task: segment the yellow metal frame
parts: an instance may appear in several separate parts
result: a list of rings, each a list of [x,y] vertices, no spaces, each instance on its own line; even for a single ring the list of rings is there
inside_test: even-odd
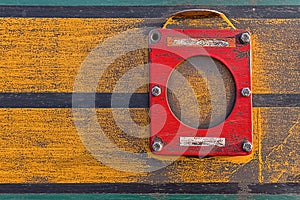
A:
[[[204,9],[191,9],[187,10],[184,10],[176,13],[169,17],[164,24],[162,28],[165,28],[172,23],[174,19],[179,18],[177,19],[188,18],[186,19],[191,18],[198,16],[209,17],[219,17],[223,19],[232,29],[236,29],[235,27],[227,17],[222,13],[214,10]]]

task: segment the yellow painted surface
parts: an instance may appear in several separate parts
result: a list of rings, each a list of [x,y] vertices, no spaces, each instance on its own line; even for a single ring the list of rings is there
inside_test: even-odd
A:
[[[88,151],[79,138],[74,122],[71,109],[0,109],[0,183],[81,183],[126,182],[158,183],[169,182],[248,182],[252,183],[291,182],[299,182],[299,153],[296,148],[299,140],[299,108],[254,108],[253,113],[254,137],[254,151],[252,155],[242,157],[190,158],[182,157],[164,169],[149,173],[133,173],[117,171],[96,160]],[[147,24],[151,19],[60,19],[1,18],[0,23],[0,33],[1,37],[0,46],[0,92],[72,92],[75,78],[83,61],[98,44],[120,32]],[[278,20],[264,19],[234,19],[235,26],[249,30],[252,34],[253,40],[253,92],[257,94],[274,93],[299,93],[299,53],[299,43],[290,41],[299,34],[299,19],[282,19]],[[111,109],[98,109],[97,114],[99,123],[104,131],[117,146],[124,150],[137,153],[149,151],[148,139],[139,139],[128,136],[114,121]],[[116,84],[125,72],[147,61],[147,53],[145,49],[123,55],[106,70],[98,85],[97,92],[112,92]],[[148,109],[130,109],[131,119],[143,126],[149,124]],[[132,80],[141,80],[148,81],[148,70],[132,75]],[[135,92],[148,92],[147,86],[143,86]],[[128,124],[129,119],[120,115],[123,124]],[[140,135],[146,135],[150,133],[146,128]],[[127,92],[128,88],[124,87],[120,91]],[[132,131],[139,131],[128,125]],[[159,158],[164,162],[168,158]],[[161,22],[163,19],[154,19]],[[149,157],[155,157],[149,153]]]
[[[0,18],[0,33],[1,37],[0,50],[1,59],[0,64],[0,92],[69,92],[73,91],[74,83],[77,73],[82,63],[90,51],[105,39],[125,30],[136,27],[138,22],[143,21],[140,19],[62,19],[54,18],[48,19],[38,18],[34,19],[28,18]]]
[[[263,170],[262,150],[262,126],[261,111],[260,113],[261,109],[262,108],[258,108],[257,107],[255,116],[257,116],[256,121],[253,122],[256,124],[258,139],[258,157],[258,179],[259,183],[262,183],[264,179],[262,170]]]
[[[262,169],[263,179],[264,182],[270,182],[274,183],[281,182],[287,182],[292,181],[299,182],[300,170],[299,162],[300,158],[299,148],[300,130],[300,108],[273,108],[269,109],[261,109],[262,139],[261,141],[262,145],[262,161],[263,165]]]
[[[72,183],[89,182],[135,182],[136,178],[133,173],[119,172],[103,165],[93,158],[80,140],[73,122],[71,110],[67,109],[1,109],[0,136],[1,149],[0,154],[0,183],[11,183],[52,182],[57,183],[68,182]]]
[[[253,113],[254,119],[254,151],[252,155],[241,157],[219,157],[202,159],[181,157],[169,166],[160,171],[148,173],[128,173],[115,170],[96,160],[87,150],[80,139],[75,128],[71,109],[0,109],[0,140],[1,144],[0,159],[0,183],[44,182],[67,183],[108,182],[145,182],[149,183],[174,182],[242,182],[245,175],[242,170],[248,171],[249,177],[249,182],[284,182],[299,174],[299,167],[296,162],[299,158],[299,154],[292,145],[299,140],[299,108],[290,109],[286,108],[255,108]],[[149,151],[147,139],[133,139],[122,131],[115,123],[112,117],[111,109],[98,109],[97,113],[100,124],[105,133],[118,147],[130,152],[136,153]],[[277,111],[285,112],[294,123],[285,122],[283,128],[276,130],[273,123],[269,128],[268,121],[276,117]],[[132,109],[133,119],[145,125],[149,122],[147,117],[139,118],[147,113],[147,109]],[[282,140],[277,140],[269,146],[268,141],[281,134],[287,136]],[[292,142],[288,146],[290,150],[287,156],[284,147],[287,142]],[[267,155],[263,155],[269,148],[273,148]],[[127,123],[125,118],[123,123]],[[294,156],[291,160],[289,156]]]
[[[259,94],[266,94],[270,93],[281,94],[291,94],[300,93],[300,85],[299,78],[300,74],[299,67],[299,55],[300,43],[295,41],[299,41],[300,21],[299,19],[238,19],[236,26],[246,29],[253,35],[253,45],[252,49],[253,63],[253,92]]]
[[[76,19],[39,18],[35,19],[27,18],[2,18],[0,21],[0,33],[1,37],[0,50],[1,59],[0,62],[0,92],[72,92],[75,78],[82,63],[92,50],[107,38],[109,38],[120,32],[137,27],[142,27],[147,25],[147,23],[157,22],[162,23],[164,19]],[[298,53],[300,43],[293,40],[298,37],[300,24],[300,19],[234,19],[235,25],[239,28],[247,29],[252,33],[253,39],[253,92],[257,94],[274,93],[299,93],[299,60]],[[127,70],[147,62],[147,52],[141,51],[135,54],[135,52],[124,55],[110,66],[110,69],[105,71],[102,78],[99,82],[98,92],[112,92],[117,81]],[[147,79],[148,75],[146,70],[143,74],[134,74],[136,79]],[[136,92],[147,92],[147,87],[142,87]],[[113,46],[114,50],[119,46]],[[124,92],[129,89],[123,88]]]

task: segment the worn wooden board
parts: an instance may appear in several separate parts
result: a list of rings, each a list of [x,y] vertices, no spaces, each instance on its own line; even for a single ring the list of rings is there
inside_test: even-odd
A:
[[[150,5],[163,6],[172,5],[170,6],[179,5],[235,5],[233,6],[242,5],[295,5],[299,5],[299,2],[295,0],[286,0],[282,1],[278,0],[267,0],[263,1],[259,0],[247,0],[243,1],[229,0],[224,0],[220,1],[220,0],[215,1],[207,0],[197,0],[191,1],[183,0],[173,1],[161,0],[163,1],[155,0],[151,0],[153,1],[147,0],[141,2],[137,0],[122,0],[118,1],[106,0],[99,1],[95,0],[82,1],[78,0],[63,0],[59,1],[51,0],[40,0],[36,1],[32,0],[2,0],[0,5],[27,5],[25,6],[32,5],[39,6],[43,5],[50,6],[104,6],[131,6]]]
[[[165,12],[162,6],[157,12],[158,17],[151,13],[142,17],[133,17],[137,11],[132,14],[125,13],[121,18],[115,13],[107,12],[111,17],[87,17],[86,13],[81,16],[69,18],[52,18],[55,13],[39,12],[30,12],[31,7],[26,10],[24,17],[19,16],[18,10],[12,15],[16,18],[8,18],[9,10],[7,16],[2,16],[0,23],[0,53],[1,57],[0,66],[0,128],[0,183],[14,185],[1,185],[0,192],[30,193],[50,191],[88,193],[115,193],[119,192],[138,193],[192,193],[249,194],[265,193],[274,194],[299,193],[299,154],[298,150],[299,132],[299,29],[300,25],[299,14],[295,13],[299,7],[286,8],[287,18],[281,13],[277,19],[277,12],[267,14],[263,17],[252,8],[248,8],[248,14],[235,13],[233,7],[222,7],[237,27],[248,30],[253,34],[253,82],[254,104],[253,114],[254,128],[254,151],[252,155],[241,157],[192,158],[182,157],[158,171],[139,173],[135,172],[122,172],[100,162],[87,150],[79,136],[74,123],[71,94],[74,89],[74,83],[83,62],[93,49],[106,40],[124,31],[141,27],[160,26],[164,21],[166,16],[180,7],[169,8]],[[141,139],[130,136],[120,128],[113,116],[113,109],[100,103],[96,111],[98,121],[106,135],[120,148],[126,151],[138,153],[149,152],[148,139]],[[104,73],[96,90],[100,94],[111,94],[120,79],[127,71],[147,62],[147,49],[142,49],[119,56]],[[149,124],[147,101],[148,88],[146,84],[134,91],[141,94],[141,101],[130,108],[131,119],[140,125],[145,126]],[[118,91],[126,95],[135,81],[148,82],[148,70],[132,73],[131,79],[121,82],[126,85]],[[144,135],[150,134],[147,128],[142,130],[132,126],[124,108],[117,108],[121,125],[126,126],[128,130]],[[123,44],[117,44],[110,47],[109,52],[113,52]],[[139,13],[146,11],[145,7],[139,9]],[[137,159],[137,164],[146,164]],[[41,97],[47,93],[45,100]],[[93,7],[96,13],[99,8]],[[165,162],[167,158],[159,158]],[[48,10],[45,6],[42,11]],[[38,18],[33,18],[34,13]],[[124,162],[119,165],[129,164]],[[128,167],[134,171],[134,167]],[[277,9],[284,11],[281,7]]]
[[[78,71],[89,52],[105,39],[110,37],[122,31],[143,26],[153,26],[153,22],[158,25],[164,22],[164,19],[141,19],[137,18],[133,19],[81,19],[77,18],[73,19],[49,18],[3,18],[1,21],[1,34],[3,37],[1,41],[1,66],[0,71],[1,79],[0,86],[1,92],[73,92],[74,83]],[[249,30],[253,35],[253,82],[254,94],[299,94],[299,51],[299,38],[298,34],[300,23],[300,19],[240,19],[233,19],[239,28]],[[147,61],[147,52],[141,50],[132,61],[132,56],[128,55],[118,59],[109,69],[105,71],[104,76],[100,81],[97,92],[104,92],[111,93],[116,83],[123,74],[137,65],[142,64]],[[141,74],[133,74],[138,78],[148,79],[147,70]],[[143,87],[137,92],[148,92],[147,87]],[[127,92],[125,87],[122,92]],[[120,73],[114,73],[116,69]]]

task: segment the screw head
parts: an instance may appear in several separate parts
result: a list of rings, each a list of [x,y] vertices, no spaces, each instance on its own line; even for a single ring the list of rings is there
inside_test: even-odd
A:
[[[160,95],[162,91],[160,87],[159,86],[155,86],[151,89],[153,90],[151,91],[153,96],[159,96]]]
[[[249,142],[244,142],[242,147],[243,151],[247,152],[251,152],[253,147],[251,143]]]
[[[242,33],[240,37],[240,41],[244,44],[249,44],[251,42],[251,38],[249,33],[245,32],[246,33]]]
[[[163,147],[163,143],[159,141],[157,141],[152,144],[152,149],[156,152],[157,152],[161,151]]]
[[[247,97],[249,97],[251,94],[251,90],[248,88],[243,88],[241,92],[242,96]]]

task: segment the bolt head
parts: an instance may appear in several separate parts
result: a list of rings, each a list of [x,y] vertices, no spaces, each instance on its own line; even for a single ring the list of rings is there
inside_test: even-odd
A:
[[[161,142],[157,142],[157,141],[152,144],[152,149],[156,152],[157,152],[161,151],[163,147],[163,143]]]
[[[153,90],[151,91],[153,96],[159,96],[160,95],[162,91],[160,87],[159,86],[155,86],[151,89]]]
[[[242,96],[247,97],[249,97],[251,94],[251,90],[248,88],[243,88],[241,92]]]
[[[251,143],[249,142],[244,142],[242,147],[243,151],[247,152],[251,152],[253,147]]]
[[[242,33],[240,37],[240,41],[244,44],[249,44],[251,42],[251,38],[249,33],[245,32],[246,33]]]

